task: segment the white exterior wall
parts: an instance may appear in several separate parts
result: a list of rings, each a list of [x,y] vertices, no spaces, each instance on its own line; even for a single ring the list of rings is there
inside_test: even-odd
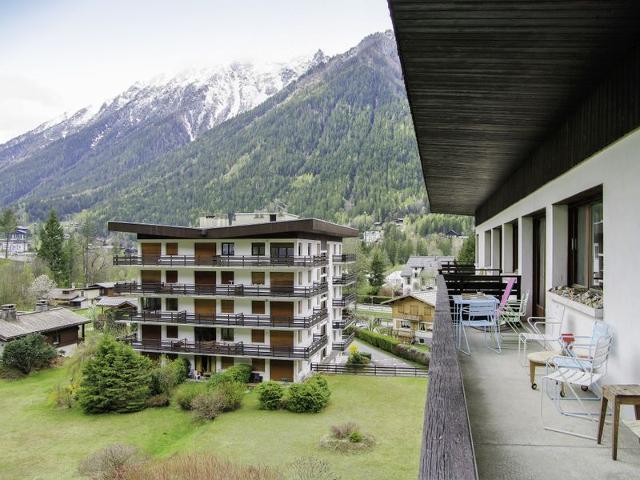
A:
[[[636,130],[498,214],[475,228],[480,236],[479,259],[486,258],[484,239],[486,231],[517,219],[519,223],[519,272],[522,276],[524,290],[531,290],[532,268],[532,221],[529,215],[542,209],[546,211],[546,288],[567,284],[568,211],[566,206],[557,203],[599,185],[603,187],[604,229],[604,321],[612,327],[615,336],[613,350],[608,365],[608,373],[604,383],[640,383],[640,323],[635,307],[638,291],[637,273],[640,268],[640,135],[640,130]],[[567,310],[567,330],[580,335],[590,335],[594,319],[576,310]],[[546,304],[546,313],[551,315],[556,312],[558,307],[547,293]]]

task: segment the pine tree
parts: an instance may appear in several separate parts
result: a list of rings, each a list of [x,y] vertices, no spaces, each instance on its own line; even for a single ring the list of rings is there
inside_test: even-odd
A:
[[[461,263],[467,263],[471,264],[475,263],[475,235],[469,235],[464,241],[458,256],[457,260]]]
[[[376,250],[373,255],[371,262],[370,271],[369,282],[372,286],[376,288],[380,288],[384,283],[385,277],[384,273],[385,265],[382,256],[379,251]]]
[[[68,285],[68,276],[64,274],[68,271],[64,248],[64,231],[58,219],[55,211],[51,210],[47,221],[44,226],[40,231],[40,239],[41,243],[38,252],[38,257],[44,260],[53,274],[54,281],[61,286]]]
[[[142,410],[145,406],[145,401],[150,395],[151,372],[152,368],[151,361],[138,353],[129,346],[117,341],[109,336],[105,336],[100,342],[93,357],[87,361],[83,369],[83,376],[78,395],[79,403],[86,413],[120,412],[124,413]]]
[[[18,225],[17,220],[15,213],[10,209],[8,208],[3,210],[2,214],[0,216],[0,232],[4,235],[5,239],[5,258],[8,258],[8,253],[10,236],[15,230]]]

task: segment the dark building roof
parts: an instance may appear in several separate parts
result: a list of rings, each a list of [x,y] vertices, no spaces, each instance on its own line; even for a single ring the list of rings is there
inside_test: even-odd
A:
[[[485,220],[581,162],[640,124],[640,106],[638,84],[640,80],[640,2],[636,0],[587,1],[581,0],[562,0],[543,2],[538,0],[488,1],[452,0],[448,1],[388,0],[432,212],[476,215],[477,220]]]
[[[29,334],[38,333],[44,333],[89,323],[90,320],[82,316],[78,315],[67,309],[63,308],[52,308],[43,312],[17,313],[16,320],[8,320],[0,319],[0,341],[6,341],[21,337]]]
[[[202,228],[139,223],[117,222],[108,222],[108,230],[129,233],[136,233],[139,238],[174,238],[197,239],[221,239],[263,237],[281,237],[301,235],[323,236],[336,238],[357,237],[359,233],[356,229],[317,219],[299,219],[292,220],[262,223],[237,225],[224,227]]]

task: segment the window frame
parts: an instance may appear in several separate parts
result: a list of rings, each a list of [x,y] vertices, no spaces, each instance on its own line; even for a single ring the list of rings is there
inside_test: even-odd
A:
[[[567,251],[568,255],[567,274],[567,284],[570,286],[589,289],[602,290],[604,289],[603,279],[600,280],[600,285],[594,284],[594,276],[593,253],[594,249],[593,228],[593,207],[598,204],[603,205],[603,197],[601,192],[568,204],[568,240]],[[586,281],[586,285],[578,282],[578,267],[580,261],[584,262],[584,277]],[[580,232],[579,223],[579,216],[582,208],[586,209],[586,214],[584,229]],[[578,252],[579,237],[580,233],[584,235],[585,241],[585,252]],[[604,231],[603,233],[603,244],[604,242]]]
[[[235,244],[232,242],[223,242],[221,245],[221,255],[224,256],[234,256],[235,254]],[[226,249],[226,254],[225,252]]]
[[[266,245],[263,241],[262,243],[257,242],[251,244],[251,252],[252,256],[260,257],[262,256],[266,256]],[[256,250],[257,248],[257,252],[256,254]]]

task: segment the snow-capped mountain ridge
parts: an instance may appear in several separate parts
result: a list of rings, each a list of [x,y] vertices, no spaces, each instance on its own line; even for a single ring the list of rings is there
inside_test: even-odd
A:
[[[184,135],[191,141],[218,124],[255,107],[315,66],[328,60],[321,50],[312,55],[297,58],[288,62],[270,63],[235,62],[227,65],[187,70],[172,76],[157,76],[147,82],[138,82],[116,96],[100,104],[86,107],[70,115],[66,113],[0,145],[0,169],[10,163],[16,163],[55,142],[88,127],[96,126],[95,134],[87,147],[93,150],[99,146],[100,142],[112,135],[120,136],[136,126],[172,117],[178,118],[177,125],[182,125]]]

